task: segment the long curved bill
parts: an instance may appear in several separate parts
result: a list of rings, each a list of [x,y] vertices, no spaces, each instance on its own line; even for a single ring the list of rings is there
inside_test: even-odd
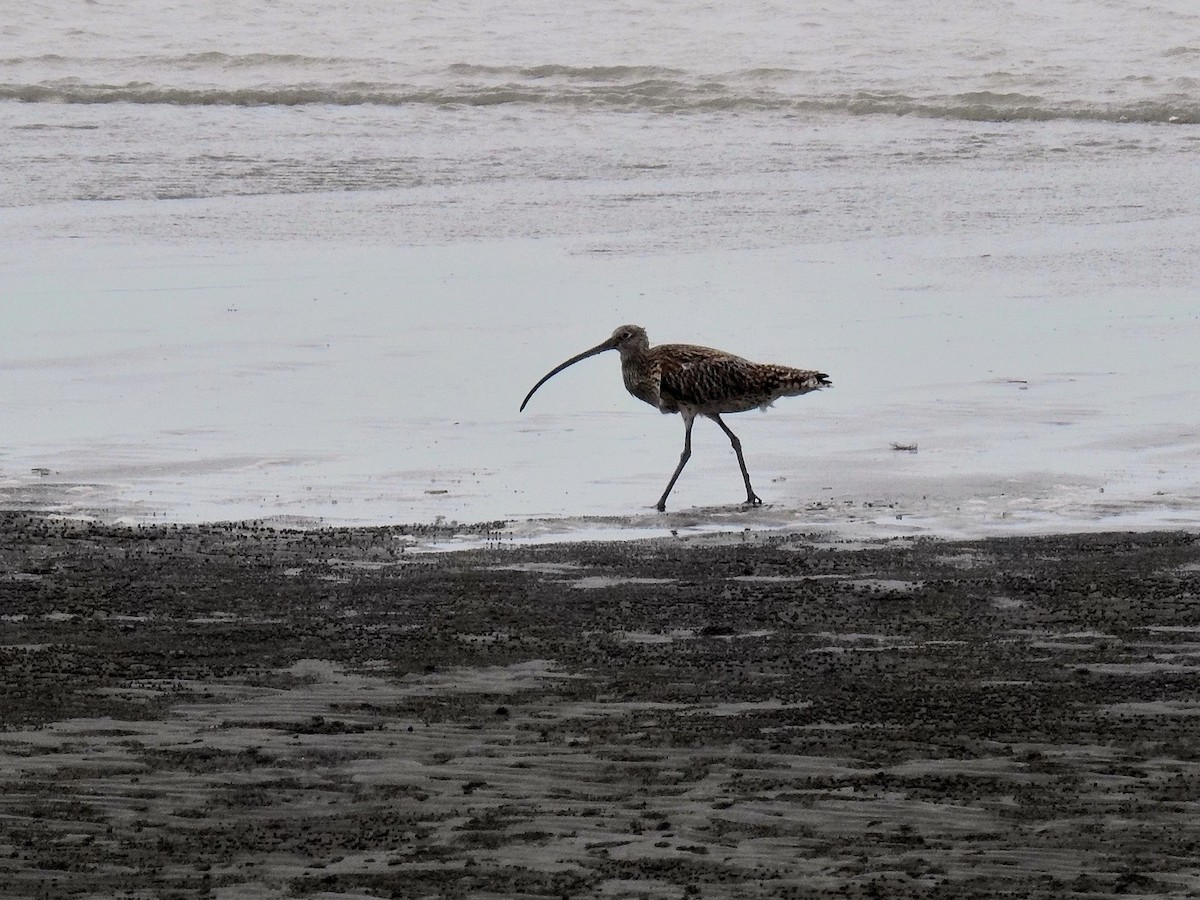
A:
[[[539,380],[528,393],[521,404],[519,411],[523,411],[533,394],[547,381],[552,377],[566,368],[585,359],[616,347],[614,340],[610,339],[569,359],[554,368]]]

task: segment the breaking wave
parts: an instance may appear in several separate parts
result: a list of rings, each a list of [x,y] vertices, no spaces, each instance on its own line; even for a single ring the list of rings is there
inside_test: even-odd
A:
[[[1180,94],[1126,103],[1054,102],[1033,94],[980,91],[922,97],[887,91],[861,91],[823,96],[800,95],[771,86],[762,72],[749,72],[740,77],[697,80],[672,70],[650,67],[605,67],[577,68],[549,65],[515,70],[462,64],[449,67],[452,78],[430,85],[353,81],[348,82],[225,87],[168,86],[139,80],[120,84],[85,83],[71,78],[35,84],[0,84],[0,100],[34,103],[99,104],[119,103],[185,106],[292,107],[310,105],[357,106],[361,105],[475,107],[516,104],[541,107],[640,111],[665,114],[752,111],[799,115],[810,113],[842,113],[854,115],[915,116],[965,121],[1000,122],[1075,120],[1121,123],[1200,124],[1200,97]]]

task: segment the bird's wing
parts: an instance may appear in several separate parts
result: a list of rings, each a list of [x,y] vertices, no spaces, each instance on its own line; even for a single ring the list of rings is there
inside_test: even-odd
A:
[[[732,397],[740,397],[761,390],[761,385],[756,383],[758,366],[740,357],[705,348],[688,345],[662,345],[671,352],[659,356],[660,392],[664,401],[691,406],[702,407],[720,403]]]
[[[736,412],[770,405],[773,400],[786,396],[794,396],[816,390],[829,384],[827,376],[814,370],[803,370],[779,365],[755,363],[740,357],[707,348],[687,345],[663,345],[663,351],[656,360],[659,380],[660,409],[674,412],[686,406],[704,414],[715,412]]]

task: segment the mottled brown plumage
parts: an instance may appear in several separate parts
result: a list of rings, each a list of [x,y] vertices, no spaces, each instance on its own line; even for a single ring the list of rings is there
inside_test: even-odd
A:
[[[651,347],[644,329],[634,324],[618,327],[608,340],[567,360],[547,373],[528,393],[521,405],[522,411],[534,393],[551,377],[576,362],[614,348],[620,353],[624,384],[633,396],[657,408],[665,414],[680,413],[685,421],[685,443],[678,465],[656,506],[662,512],[668,497],[691,454],[691,431],[695,416],[705,416],[716,422],[730,439],[741,469],[747,493],[747,504],[760,505],[762,501],[753,491],[739,440],[720,418],[722,413],[734,413],[770,406],[777,398],[804,394],[831,385],[827,375],[821,372],[753,362],[719,350],[687,344],[667,344]]]

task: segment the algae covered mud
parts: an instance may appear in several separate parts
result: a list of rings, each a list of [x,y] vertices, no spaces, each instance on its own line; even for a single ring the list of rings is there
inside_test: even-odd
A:
[[[1108,534],[952,542],[895,540],[849,546],[804,536],[532,546],[425,555],[402,528],[291,531],[227,526],[121,528],[5,513],[0,523],[0,897],[695,897],[1193,895],[1200,887],[1200,539],[1185,533]]]

